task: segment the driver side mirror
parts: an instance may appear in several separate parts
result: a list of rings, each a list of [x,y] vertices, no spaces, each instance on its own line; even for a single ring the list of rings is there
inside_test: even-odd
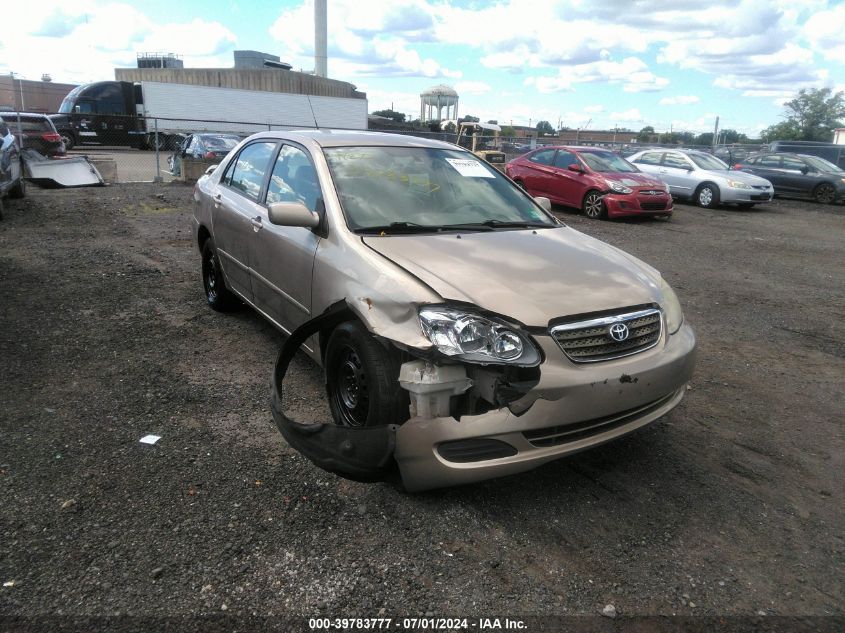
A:
[[[277,202],[269,205],[268,210],[268,216],[271,223],[276,225],[297,227],[314,228],[320,224],[320,217],[317,213],[310,211],[302,202]]]
[[[570,171],[578,173],[583,173],[583,169],[580,164],[577,163],[573,163],[568,165],[567,169]]]
[[[809,173],[810,172],[810,168],[806,165],[801,168],[801,173],[805,175]]]
[[[552,212],[551,201],[546,197],[539,196],[534,198],[534,201],[547,212]]]

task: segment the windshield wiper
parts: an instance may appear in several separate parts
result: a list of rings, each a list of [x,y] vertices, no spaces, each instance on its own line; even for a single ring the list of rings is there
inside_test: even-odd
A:
[[[367,234],[374,233],[410,233],[437,232],[441,227],[434,225],[423,225],[412,222],[401,221],[403,222],[391,222],[391,224],[358,228],[354,232],[359,234],[363,233]]]
[[[506,228],[551,228],[556,225],[536,222],[516,221],[506,221],[491,219],[477,223],[469,223],[450,225],[445,225],[443,229],[474,229],[476,230],[485,228],[489,229]]]

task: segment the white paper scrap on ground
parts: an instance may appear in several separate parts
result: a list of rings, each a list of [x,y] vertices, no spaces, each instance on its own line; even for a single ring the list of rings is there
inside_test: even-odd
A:
[[[145,436],[140,439],[140,442],[143,443],[152,445],[156,443],[157,441],[161,439],[161,436],[154,435],[150,434]]]
[[[495,178],[494,174],[477,160],[467,159],[462,159],[446,158],[445,160],[464,177],[472,177]]]

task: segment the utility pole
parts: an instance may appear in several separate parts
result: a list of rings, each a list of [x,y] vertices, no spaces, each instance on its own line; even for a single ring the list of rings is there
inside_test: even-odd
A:
[[[719,117],[717,116],[715,120],[714,132],[713,137],[713,149],[715,150],[717,146],[718,137],[719,129]]]

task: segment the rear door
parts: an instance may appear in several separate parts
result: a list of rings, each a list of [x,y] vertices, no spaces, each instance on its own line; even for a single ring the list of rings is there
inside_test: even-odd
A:
[[[520,176],[532,196],[554,196],[553,192],[556,175],[553,165],[556,149],[543,149],[535,152],[527,157],[521,164],[522,168]]]
[[[249,249],[254,233],[260,230],[263,210],[262,203],[271,166],[271,161],[278,145],[276,141],[260,140],[244,146],[234,160],[230,163],[224,176],[213,192],[211,203],[212,231],[221,264],[231,288],[249,300],[253,301],[250,273]]]
[[[256,306],[286,331],[291,332],[308,319],[311,313],[311,296],[313,263],[320,239],[319,232],[303,227],[278,226],[270,223],[267,210],[269,205],[278,202],[301,202],[310,210],[324,215],[323,194],[312,159],[305,149],[295,144],[287,143],[282,146],[274,163],[266,192],[265,203],[258,211],[258,226],[252,236],[250,255],[252,283]]]

